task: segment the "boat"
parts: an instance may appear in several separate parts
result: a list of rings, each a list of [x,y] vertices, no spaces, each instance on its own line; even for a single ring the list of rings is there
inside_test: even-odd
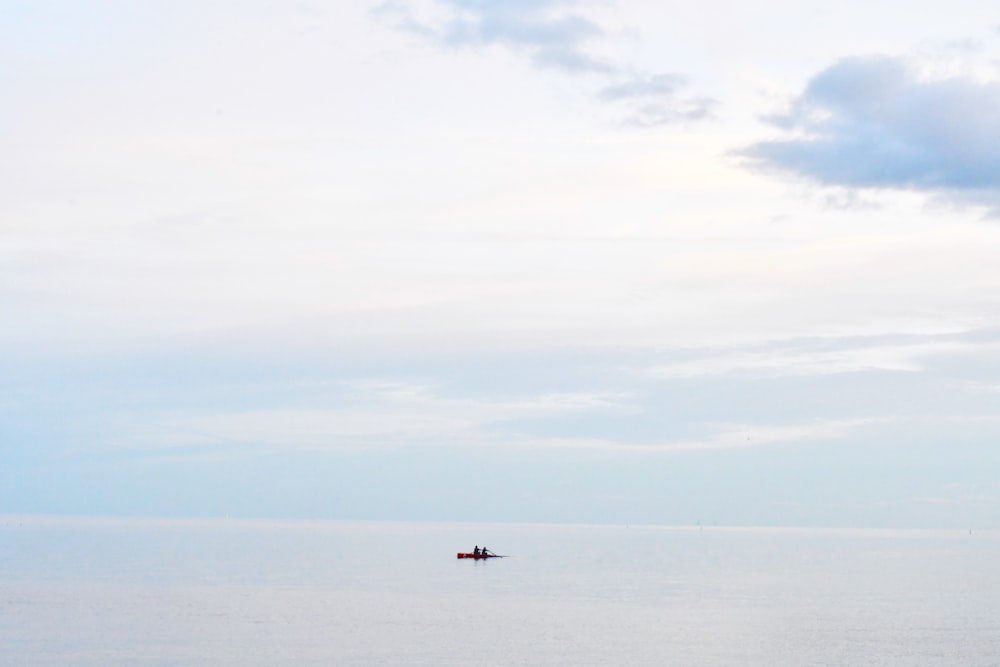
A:
[[[457,555],[457,559],[475,559],[475,560],[491,558],[502,558],[505,556],[490,553],[486,554],[470,553],[459,552]]]

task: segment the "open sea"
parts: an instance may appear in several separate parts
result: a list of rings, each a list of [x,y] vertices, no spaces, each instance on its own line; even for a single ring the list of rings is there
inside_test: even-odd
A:
[[[65,519],[0,516],[0,666],[48,666],[177,665],[236,666],[511,665],[802,666],[811,665],[1000,665],[1000,534],[988,532],[869,531],[618,526],[292,521],[187,521]],[[511,557],[486,561],[458,560],[455,555],[478,545]]]

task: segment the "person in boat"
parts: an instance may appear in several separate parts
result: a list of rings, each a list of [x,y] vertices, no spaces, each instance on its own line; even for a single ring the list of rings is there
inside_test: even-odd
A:
[[[485,557],[489,555],[486,547],[483,547],[480,553],[481,556]]]
[[[473,554],[474,556],[478,556],[480,555],[480,551],[478,545],[476,545],[474,549]]]

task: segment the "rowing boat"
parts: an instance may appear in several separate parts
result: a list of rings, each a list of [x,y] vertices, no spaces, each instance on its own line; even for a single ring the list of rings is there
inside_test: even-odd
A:
[[[490,558],[502,558],[505,556],[494,554],[488,554],[464,553],[460,552],[456,555],[458,559],[474,559],[476,560]]]

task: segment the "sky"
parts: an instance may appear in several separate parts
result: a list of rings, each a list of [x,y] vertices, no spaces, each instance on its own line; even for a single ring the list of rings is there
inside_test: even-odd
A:
[[[1000,529],[1000,12],[983,2],[662,2],[631,0],[124,1],[0,0],[0,514],[25,514]]]

